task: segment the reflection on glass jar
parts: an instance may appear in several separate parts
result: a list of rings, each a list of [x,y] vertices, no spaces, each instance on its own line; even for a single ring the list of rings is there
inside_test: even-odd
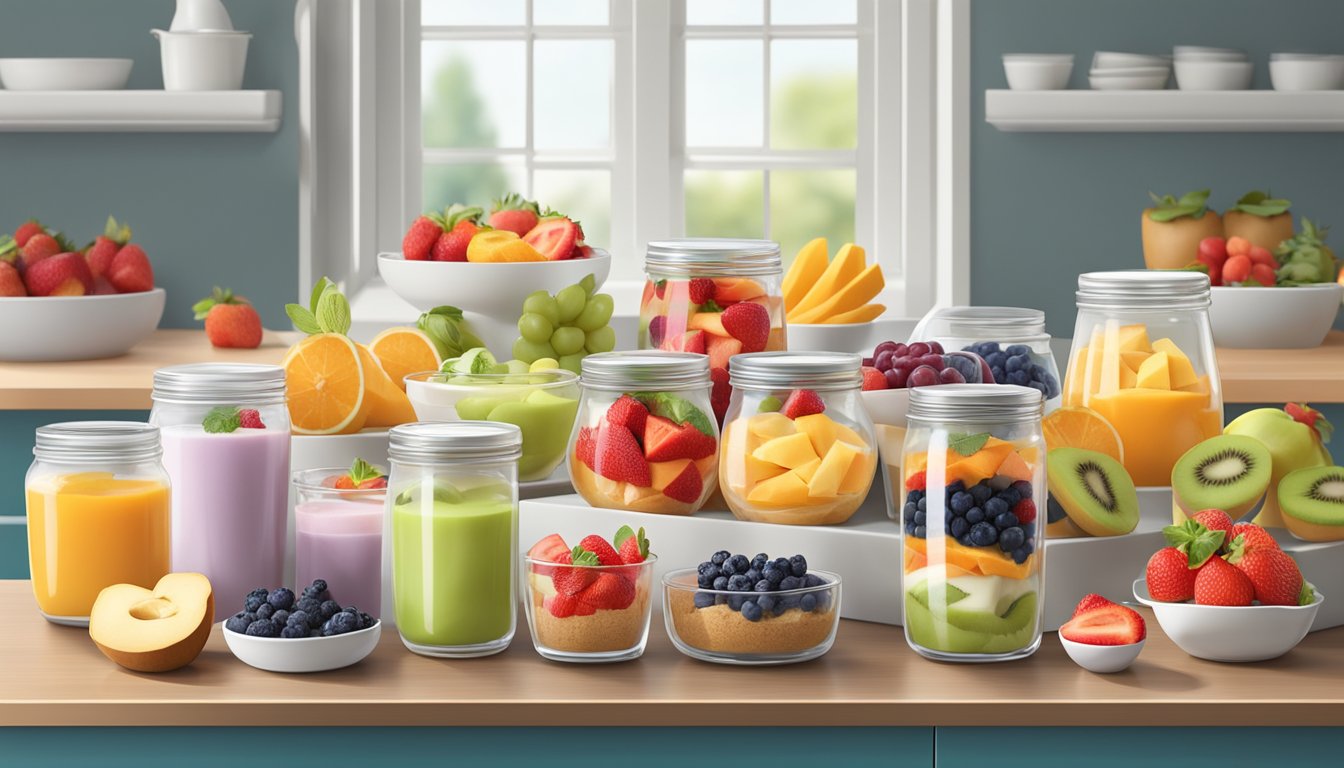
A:
[[[1047,413],[1060,406],[1062,391],[1059,372],[1051,347],[1051,337],[1046,331],[1044,311],[1027,308],[976,306],[943,308],[934,312],[922,327],[917,329],[911,341],[937,341],[948,351],[960,350],[977,354],[987,362],[996,384],[1008,384],[1036,388],[1045,400]]]

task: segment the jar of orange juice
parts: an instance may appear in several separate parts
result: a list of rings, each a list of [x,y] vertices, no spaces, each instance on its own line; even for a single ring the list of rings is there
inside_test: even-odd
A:
[[[1109,421],[1119,434],[1123,449],[1123,463],[1138,486],[1168,486],[1174,463],[1193,445],[1222,432],[1223,402],[1208,313],[1211,287],[1207,275],[1198,272],[1134,270],[1080,274],[1076,296],[1078,311],[1064,388],[1063,405],[1088,407]]]
[[[88,421],[50,424],[36,429],[34,460],[25,479],[30,567],[33,588],[40,613],[53,623],[86,627],[93,603],[101,590],[112,584],[129,583],[151,589],[170,569],[170,494],[168,477],[161,463],[159,428],[142,422]]]

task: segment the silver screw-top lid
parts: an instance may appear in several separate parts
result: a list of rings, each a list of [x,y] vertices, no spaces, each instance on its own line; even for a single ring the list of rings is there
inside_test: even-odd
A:
[[[159,427],[148,423],[125,421],[79,421],[49,424],[36,428],[33,455],[40,460],[61,464],[105,465],[157,461],[162,454]]]
[[[660,390],[667,391],[700,388],[706,388],[710,385],[709,370],[709,357],[694,353],[644,350],[601,353],[587,356],[581,362],[582,372],[581,383],[586,389],[613,391],[623,391],[631,389]]]
[[[235,363],[199,363],[161,368],[154,372],[152,399],[156,402],[182,404],[245,405],[265,405],[285,403],[285,370],[279,366]]]
[[[745,276],[777,274],[783,270],[779,243],[766,240],[719,238],[686,238],[649,242],[646,251],[646,269],[660,274],[682,276],[716,275],[723,276]]]
[[[520,428],[515,425],[500,422],[467,420],[454,422],[418,422],[396,426],[389,430],[388,456],[390,460],[413,463],[430,463],[438,461],[459,461],[485,459],[515,460],[521,456],[522,437]]]
[[[1199,309],[1208,307],[1211,300],[1209,277],[1202,272],[1173,270],[1122,270],[1079,274],[1076,301],[1078,308],[1117,309],[1169,308],[1176,309]]]
[[[951,336],[974,338],[987,335],[997,335],[999,340],[1006,338],[1021,338],[1045,333],[1045,313],[1041,310],[1029,308],[989,306],[968,306],[964,307],[950,307],[937,311],[930,321],[930,326],[935,327],[941,322]]]
[[[908,420],[930,423],[965,423],[991,425],[1029,422],[1039,420],[1043,412],[1043,400],[1039,391],[1033,388],[1013,385],[985,384],[948,384],[909,389]]]
[[[859,354],[832,352],[762,352],[735,355],[729,359],[730,386],[755,389],[805,388],[820,390],[859,389],[862,379],[861,369],[862,359]]]

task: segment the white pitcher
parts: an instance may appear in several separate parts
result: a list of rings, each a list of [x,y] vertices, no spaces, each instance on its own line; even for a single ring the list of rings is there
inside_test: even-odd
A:
[[[169,29],[174,32],[210,30],[233,30],[231,19],[221,0],[176,0],[176,11]]]

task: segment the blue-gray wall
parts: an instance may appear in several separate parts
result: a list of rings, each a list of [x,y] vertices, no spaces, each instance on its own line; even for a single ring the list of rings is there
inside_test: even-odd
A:
[[[292,0],[225,0],[236,29],[253,32],[243,88],[283,90],[284,114],[278,133],[0,133],[0,231],[9,231],[31,216],[67,233],[81,246],[101,232],[108,214],[129,222],[155,267],[156,282],[168,292],[165,327],[196,327],[189,307],[215,284],[230,286],[256,303],[268,328],[289,328],[282,306],[297,295],[298,126],[296,112],[298,72]],[[163,88],[158,43],[149,33],[150,28],[167,28],[174,14],[174,0],[5,0],[0,6],[0,55],[7,57],[80,56],[135,58],[129,89]]]

